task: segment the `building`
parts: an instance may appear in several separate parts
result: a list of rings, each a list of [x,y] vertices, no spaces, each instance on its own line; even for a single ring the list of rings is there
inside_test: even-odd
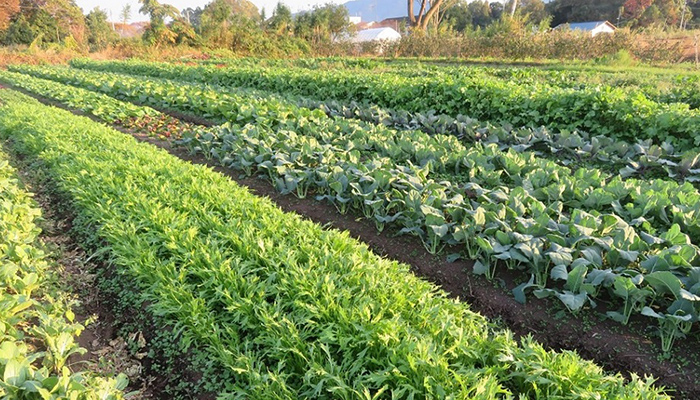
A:
[[[351,39],[351,43],[363,43],[376,41],[391,42],[401,39],[401,34],[392,28],[384,27],[380,28],[367,29],[359,31]]]
[[[601,33],[606,33],[613,34],[617,28],[614,25],[607,21],[593,21],[591,22],[570,23],[559,25],[553,29],[568,29],[574,31],[590,32],[592,37],[594,37]]]

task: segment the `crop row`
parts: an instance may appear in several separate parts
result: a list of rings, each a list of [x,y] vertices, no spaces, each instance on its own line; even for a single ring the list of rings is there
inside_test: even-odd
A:
[[[485,123],[463,115],[452,116],[433,112],[413,112],[391,109],[350,101],[321,100],[281,93],[284,98],[306,108],[321,108],[329,115],[337,115],[385,125],[398,129],[419,129],[427,133],[449,133],[470,141],[498,143],[501,148],[533,149],[544,154],[551,155],[565,164],[583,161],[603,166],[620,168],[624,177],[640,174],[659,176],[665,174],[677,180],[700,181],[700,158],[697,151],[680,152],[667,142],[657,145],[651,140],[638,140],[632,144],[604,135],[594,135],[579,131],[562,131],[554,132],[545,127],[531,128],[525,127],[515,128],[509,123],[499,124]],[[586,86],[596,87],[602,84],[618,87],[623,86],[627,90],[642,90],[645,95],[661,102],[685,102],[688,93],[696,95],[699,104],[698,75],[686,75],[664,78],[663,82],[672,86],[669,90],[659,89],[659,75],[636,72],[599,74],[584,70],[545,70],[537,68],[448,67],[431,65],[427,67],[412,63],[407,66],[400,62],[398,66],[375,61],[370,67],[399,73],[405,76],[410,72],[418,76],[453,76],[487,74],[518,83],[537,84],[554,82],[556,86],[579,89]],[[286,60],[260,60],[255,64],[253,59],[211,60],[206,62],[221,65],[252,67],[261,63],[265,66],[317,68],[354,66],[354,59],[314,59]],[[687,98],[691,104],[695,104],[692,98]]]
[[[521,269],[531,276],[530,281],[513,289],[517,299],[524,302],[526,289],[539,297],[556,296],[574,313],[589,304],[595,306],[595,300],[612,298],[611,307],[619,309],[607,315],[625,324],[633,314],[641,313],[660,320],[665,351],[669,350],[675,338],[683,336],[698,319],[700,288],[697,263],[698,249],[676,224],[663,233],[650,234],[645,232],[649,227],[643,218],[633,221],[634,227],[611,213],[588,212],[569,207],[570,217],[562,213],[563,203],[543,203],[523,189],[487,189],[475,184],[460,186],[427,178],[427,169],[397,164],[382,156],[359,156],[341,146],[286,132],[272,132],[250,126],[240,127],[224,126],[221,131],[186,139],[182,142],[195,151],[212,156],[224,165],[246,171],[267,174],[281,192],[304,196],[310,191],[336,205],[341,212],[355,209],[374,221],[380,230],[388,223],[396,223],[402,231],[419,236],[430,252],[435,252],[446,244],[464,246],[468,257],[479,260],[473,270],[492,279],[500,262],[510,269]],[[657,313],[647,307],[653,305],[664,308]]]
[[[180,137],[184,132],[199,131],[200,127],[190,124],[146,106],[141,106],[118,100],[104,94],[69,86],[48,80],[34,78],[30,76],[4,70],[0,70],[0,81],[14,86],[51,100],[59,102],[68,107],[91,115],[107,123],[122,126],[128,129],[146,129],[151,136],[165,137]]]
[[[443,79],[447,76],[458,77],[484,75],[496,77],[515,85],[547,85],[551,87],[581,89],[585,88],[600,89],[615,87],[624,89],[626,93],[631,94],[639,92],[651,100],[662,103],[686,103],[693,109],[700,107],[700,75],[692,73],[641,70],[604,70],[600,66],[593,68],[580,66],[576,67],[561,66],[527,67],[500,67],[472,65],[457,65],[446,63],[408,59],[377,60],[327,57],[289,60],[267,60],[252,58],[215,58],[196,61],[201,65],[212,65],[239,68],[272,68],[320,70],[332,69],[336,71],[352,72],[358,70],[367,70],[374,73],[395,74],[405,77],[430,77],[436,79]]]
[[[356,119],[386,126],[400,130],[420,130],[431,135],[440,134],[450,134],[467,143],[497,144],[500,150],[531,151],[537,155],[552,159],[563,166],[584,164],[612,170],[617,169],[622,177],[639,176],[667,176],[675,180],[695,183],[700,182],[700,154],[696,151],[679,152],[668,142],[656,146],[651,140],[639,141],[632,144],[603,135],[593,135],[580,131],[569,132],[565,131],[553,132],[544,127],[536,128],[515,128],[508,124],[499,124],[485,123],[460,115],[456,117],[431,113],[416,113],[400,110],[385,109],[375,106],[368,106],[353,102],[345,104],[335,101],[321,101],[290,96],[284,96],[302,107],[312,109],[321,108],[327,115]]]
[[[274,100],[276,96],[271,96],[272,101],[282,102],[286,100],[298,104],[303,108],[320,108],[330,116],[351,117],[376,124],[389,125],[394,128],[405,129],[419,129],[430,134],[452,134],[467,142],[496,143],[500,150],[532,151],[538,155],[547,155],[563,165],[577,164],[584,162],[609,168],[615,165],[621,168],[622,177],[627,177],[640,174],[667,175],[678,180],[692,182],[700,181],[700,155],[696,152],[676,153],[672,145],[657,146],[648,141],[632,145],[603,136],[590,136],[584,133],[552,133],[545,128],[528,128],[514,129],[506,125],[496,126],[459,116],[455,118],[444,115],[437,116],[380,109],[376,107],[362,107],[356,103],[346,106],[333,101],[321,102],[300,98]],[[27,76],[0,70],[0,79],[38,94],[62,101],[67,105],[99,117],[103,114],[109,115],[107,122],[116,122],[129,127],[147,125],[154,129],[153,119],[159,120],[167,129],[157,129],[155,133],[178,136],[181,132],[197,129],[191,125],[182,123],[150,108],[137,106],[117,100],[92,99],[100,94],[90,92],[72,93],[62,93],[74,89],[42,80],[33,80]],[[25,72],[64,81],[63,77],[56,75],[49,76],[36,70],[29,70]],[[168,105],[193,112],[197,111],[178,103]],[[154,97],[149,103],[158,106],[164,105]],[[250,91],[257,97],[264,96],[262,92]],[[99,76],[100,81],[106,81],[105,76]],[[104,93],[111,93],[104,88],[100,88]],[[199,108],[203,113],[207,109]]]
[[[164,80],[135,78],[127,76],[75,71],[70,69],[26,67],[16,69],[30,74],[92,89],[120,98],[207,116],[221,120],[229,120],[238,125],[252,123],[259,129],[278,131],[290,130],[299,135],[308,136],[322,143],[330,143],[341,148],[354,149],[362,153],[387,157],[393,162],[427,167],[428,175],[454,183],[467,182],[491,189],[525,187],[528,193],[537,199],[548,203],[562,202],[565,210],[571,214],[570,208],[580,208],[586,211],[601,211],[614,212],[627,221],[645,222],[639,218],[647,218],[652,226],[664,230],[676,223],[696,242],[700,241],[700,214],[697,210],[700,194],[692,185],[658,180],[621,179],[594,169],[581,168],[573,170],[539,158],[528,152],[501,151],[493,144],[466,147],[449,135],[430,135],[417,131],[395,131],[382,126],[354,122],[339,118],[328,118],[318,110],[312,111],[272,98],[259,97],[245,93],[221,92],[204,86],[182,84]]]
[[[510,123],[514,125],[545,126],[551,129],[579,129],[595,134],[604,134],[627,140],[652,139],[658,143],[669,141],[691,147],[700,144],[697,128],[700,124],[700,112],[680,103],[666,104],[651,101],[641,94],[627,94],[624,90],[610,87],[603,90],[585,88],[581,90],[551,87],[544,85],[516,85],[498,78],[479,75],[456,77],[446,76],[442,79],[375,74],[371,72],[322,71],[270,68],[222,68],[206,66],[189,66],[161,63],[77,60],[71,64],[75,67],[113,72],[120,72],[232,86],[247,86],[267,90],[344,101],[360,101],[384,107],[415,112],[425,112],[429,110],[454,116],[461,114],[484,120]]]
[[[463,244],[469,257],[480,260],[474,271],[493,277],[500,260],[510,268],[524,269],[533,279],[515,289],[516,298],[524,302],[526,289],[540,296],[556,296],[573,312],[588,304],[595,305],[595,300],[612,298],[613,308],[622,307],[608,315],[625,324],[631,315],[643,312],[661,321],[666,352],[676,338],[688,332],[686,327],[697,320],[700,289],[694,265],[699,250],[679,226],[668,219],[664,229],[655,229],[668,206],[659,203],[668,182],[651,182],[644,191],[635,191],[632,180],[623,181],[618,178],[607,181],[582,169],[572,177],[556,170],[557,166],[512,153],[500,153],[493,147],[476,146],[458,153],[459,165],[471,174],[471,181],[465,186],[429,179],[430,163],[418,167],[396,161],[394,156],[373,146],[366,148],[368,142],[385,144],[391,138],[357,130],[342,135],[336,130],[306,130],[306,135],[286,130],[265,128],[270,122],[252,126],[228,125],[201,135],[193,135],[182,142],[190,148],[248,173],[261,172],[268,175],[280,191],[304,196],[312,189],[319,198],[333,202],[343,213],[352,207],[376,222],[379,229],[392,222],[398,224],[402,232],[418,235],[433,253],[446,244]],[[481,169],[486,165],[497,165],[524,174],[511,191],[498,180],[491,188],[483,187],[490,171]],[[595,211],[606,204],[605,198],[613,193],[632,202],[613,207],[609,213]],[[553,197],[578,188],[581,203],[566,204]],[[631,224],[616,216],[615,209],[625,212]],[[693,218],[687,211],[677,212],[677,218]],[[657,312],[646,307],[653,304],[666,308]],[[307,118],[311,112],[294,115],[298,118]],[[695,233],[692,222],[683,228]],[[423,142],[407,140],[406,146]],[[288,126],[290,122],[279,120],[280,125]],[[458,151],[455,144],[446,147]]]
[[[52,275],[38,239],[39,230],[36,224],[41,212],[31,200],[31,195],[21,189],[14,170],[9,164],[5,154],[0,154],[0,255],[0,397],[8,399],[60,399],[117,400],[123,398],[121,390],[126,387],[127,381],[124,375],[113,378],[104,378],[80,372],[74,374],[68,366],[69,356],[86,351],[77,344],[76,338],[85,327],[75,322],[70,303],[53,288]],[[4,132],[6,127],[0,123],[0,132]]]
[[[94,234],[106,242],[113,261],[126,279],[133,279],[151,302],[149,308],[172,319],[187,339],[204,345],[211,356],[212,373],[220,377],[221,395],[254,398],[499,398],[568,398],[572,396],[641,399],[667,398],[646,382],[633,377],[629,385],[620,377],[606,376],[600,368],[569,352],[547,352],[528,338],[517,344],[509,333],[494,329],[481,317],[428,284],[410,275],[406,266],[381,259],[345,234],[327,230],[275,208],[269,201],[255,197],[215,172],[186,163],[85,119],[33,103],[8,103],[0,109],[0,122],[18,152],[41,160],[42,167],[72,201],[82,223],[100,227]]]
[[[498,69],[491,69],[497,77],[507,80],[515,80],[520,84],[530,84],[543,83],[561,87],[581,89],[587,87],[592,88],[619,87],[631,94],[640,93],[652,100],[662,103],[686,103],[693,109],[700,107],[700,74],[666,74],[652,73],[642,70],[638,71],[604,72],[597,70],[553,70],[534,68],[500,68]],[[455,71],[444,71],[448,73]]]

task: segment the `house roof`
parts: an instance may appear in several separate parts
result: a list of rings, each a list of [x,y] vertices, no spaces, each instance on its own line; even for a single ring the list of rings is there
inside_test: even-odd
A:
[[[393,40],[401,38],[401,34],[395,30],[386,26],[381,28],[366,29],[357,32],[356,34],[351,40],[356,43],[373,41],[374,40]]]
[[[589,22],[584,22],[561,24],[554,29],[565,27],[567,27],[572,30],[592,31],[602,25],[606,25],[610,26],[613,30],[617,28],[608,21],[593,21]]]

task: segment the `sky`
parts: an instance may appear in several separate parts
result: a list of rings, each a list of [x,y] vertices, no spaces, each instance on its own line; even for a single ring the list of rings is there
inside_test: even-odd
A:
[[[83,9],[85,14],[96,7],[106,10],[110,20],[120,21],[119,15],[125,4],[130,3],[132,12],[130,22],[147,21],[148,17],[138,12],[140,5],[137,0],[76,0],[76,4]],[[301,10],[310,9],[315,5],[322,5],[328,3],[344,3],[346,0],[283,0],[282,2],[289,6],[292,11],[296,12]],[[212,0],[160,0],[160,2],[170,4],[181,10],[187,8],[203,7]],[[264,7],[268,16],[269,16],[279,0],[250,0],[260,9]]]

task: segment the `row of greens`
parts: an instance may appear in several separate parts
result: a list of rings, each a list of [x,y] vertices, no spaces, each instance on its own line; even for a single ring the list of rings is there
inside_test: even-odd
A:
[[[691,186],[659,181],[636,181],[601,176],[599,171],[580,169],[574,175],[555,164],[512,152],[500,152],[494,145],[463,148],[450,136],[428,136],[417,131],[383,134],[381,130],[344,130],[310,123],[324,119],[322,113],[309,111],[285,114],[291,121],[272,117],[269,110],[253,109],[256,126],[229,124],[201,135],[192,135],[181,142],[193,150],[250,174],[259,172],[268,175],[281,192],[306,196],[309,191],[335,204],[342,213],[354,208],[375,222],[380,230],[388,223],[396,223],[403,233],[418,235],[432,253],[449,244],[462,244],[468,257],[479,260],[474,270],[492,279],[500,262],[508,268],[524,270],[531,279],[513,291],[521,302],[531,290],[538,296],[556,296],[573,312],[602,300],[611,302],[609,316],[626,324],[631,315],[640,313],[659,320],[665,351],[698,320],[700,286],[698,282],[698,254],[697,191]],[[465,174],[466,183],[432,179],[431,169],[443,164],[443,173],[452,168]],[[442,154],[447,159],[441,164],[433,161],[413,165],[406,154]],[[141,96],[153,96],[144,85],[130,88]],[[113,87],[114,83],[101,78],[102,87]],[[130,84],[127,78],[117,77],[120,86]],[[175,89],[157,86],[162,93]],[[197,98],[191,87],[182,89]],[[250,101],[238,100],[239,104],[251,105]],[[237,103],[226,101],[229,108]],[[302,130],[298,121],[306,122]]]
[[[48,80],[33,78],[29,76],[0,69],[0,81],[25,90],[53,101],[57,101],[68,107],[91,115],[107,123],[122,126],[129,129],[146,129],[151,136],[166,137],[180,137],[183,133],[200,130],[201,128],[185,122],[146,106],[141,106],[118,100],[104,94],[65,85]]]
[[[69,366],[69,359],[73,354],[86,352],[76,341],[84,327],[75,321],[71,309],[72,301],[56,289],[56,283],[38,239],[39,230],[36,224],[40,216],[40,211],[32,201],[30,194],[23,190],[6,156],[0,152],[0,258],[0,397],[4,399],[60,399],[115,400],[124,398],[121,391],[128,383],[124,375],[111,378],[104,378],[81,372],[72,372]]]
[[[380,124],[401,130],[420,130],[429,134],[452,134],[464,142],[471,143],[480,142],[485,144],[496,143],[500,150],[531,151],[538,156],[552,159],[565,166],[582,164],[595,166],[613,172],[618,172],[623,177],[639,176],[643,177],[652,176],[659,177],[666,176],[681,182],[685,181],[695,183],[700,182],[700,153],[693,150],[679,153],[668,141],[656,146],[652,140],[638,141],[632,144],[603,135],[591,135],[581,131],[565,131],[553,132],[545,127],[535,128],[515,128],[508,124],[499,124],[485,123],[460,115],[454,117],[432,113],[412,113],[407,111],[386,109],[375,106],[368,106],[353,102],[345,104],[337,101],[321,101],[290,96],[299,106],[312,109],[319,108],[332,117],[338,116]]]
[[[372,72],[320,71],[281,68],[190,66],[163,63],[77,60],[71,64],[78,68],[127,73],[232,86],[247,86],[267,90],[344,101],[359,101],[389,108],[418,112],[433,110],[437,113],[455,116],[461,113],[484,121],[505,122],[518,126],[546,126],[551,129],[579,129],[595,134],[603,134],[626,140],[653,139],[657,144],[668,141],[690,147],[700,144],[697,127],[700,123],[700,112],[682,103],[657,103],[638,93],[628,93],[621,89],[612,87],[596,88],[560,88],[542,84],[520,85],[502,79],[481,74],[457,76],[447,75],[438,79],[431,77],[406,77],[396,74],[377,74]]]
[[[581,89],[585,88],[620,87],[629,93],[640,93],[652,100],[662,103],[686,103],[693,109],[700,108],[700,75],[696,73],[692,74],[668,74],[650,73],[644,70],[607,72],[593,69],[585,70],[575,70],[571,69],[557,70],[534,68],[499,68],[488,70],[493,71],[494,75],[506,80],[516,80],[520,84],[547,83],[558,87],[575,88]],[[456,73],[453,70],[446,73]]]
[[[517,344],[508,332],[495,329],[485,320],[431,285],[410,275],[407,266],[381,259],[346,234],[327,230],[277,209],[267,200],[255,197],[226,178],[203,167],[195,166],[85,119],[30,102],[8,101],[0,110],[0,122],[4,136],[12,136],[15,151],[40,161],[40,166],[74,204],[79,224],[94,227],[95,243],[103,243],[119,273],[139,286],[152,311],[171,319],[186,341],[205,346],[212,367],[202,375],[219,385],[221,396],[235,398],[339,398],[356,399],[385,398],[564,399],[573,398],[668,399],[647,381],[633,377],[628,384],[619,376],[605,375],[601,369],[570,352],[548,352],[527,337]]]
[[[355,118],[376,124],[388,125],[400,129],[419,129],[430,134],[452,134],[466,142],[496,143],[501,150],[532,151],[537,155],[550,157],[563,165],[593,163],[609,169],[616,166],[624,177],[639,175],[668,176],[679,181],[700,182],[700,156],[697,152],[677,153],[669,143],[657,147],[651,141],[639,142],[633,145],[603,136],[591,136],[581,132],[568,132],[552,133],[545,128],[528,128],[514,129],[507,125],[494,125],[459,116],[455,118],[444,115],[436,115],[387,110],[376,107],[364,107],[356,103],[345,105],[332,101],[321,102],[300,98],[278,98],[272,96],[264,103],[290,101],[304,108],[319,108],[332,117]],[[116,122],[131,127],[154,118],[165,119],[164,115],[150,108],[137,106],[117,100],[100,99],[102,95],[68,87],[6,71],[0,71],[0,79],[38,94],[61,101],[67,105],[99,117],[103,114],[110,117],[103,120],[112,123]],[[44,70],[19,68],[20,71],[69,83],[87,85],[94,88],[97,82],[109,82],[109,76],[95,76],[90,80],[85,79],[75,80],[77,74],[65,72],[61,75],[49,74]],[[186,103],[162,103],[156,94],[144,101],[155,106],[168,106],[193,112],[206,112],[209,117],[223,119],[223,115],[215,115],[217,111],[202,107],[196,108],[186,107]],[[115,93],[110,86],[101,86],[99,91],[136,100],[144,100],[144,94],[125,96],[121,93]],[[248,96],[267,98],[268,94],[247,90]],[[182,129],[168,129],[178,131],[196,129],[186,124]],[[183,86],[181,90],[190,90],[192,86]],[[290,112],[296,113],[296,109],[292,107]],[[72,77],[66,81],[66,74]],[[169,131],[164,136],[172,136]],[[220,111],[224,107],[216,106]]]
[[[392,59],[347,58],[341,57],[322,57],[318,58],[299,59],[213,58],[195,61],[199,64],[233,67],[278,68],[292,69],[296,68],[313,70],[328,69],[343,71],[367,70],[375,73],[396,74],[406,77],[428,76],[437,79],[442,79],[446,76],[465,76],[486,75],[500,78],[513,84],[541,84],[563,88],[604,88],[615,87],[622,88],[629,93],[640,93],[654,101],[664,103],[686,103],[693,108],[700,108],[700,73],[642,69],[612,70],[602,67],[554,65],[535,67],[513,66],[489,66],[440,60]]]
[[[468,183],[491,189],[526,187],[526,191],[538,200],[549,203],[560,201],[567,212],[571,212],[570,208],[580,208],[588,212],[596,210],[614,212],[628,222],[635,221],[638,226],[648,221],[649,228],[641,228],[653,234],[655,228],[666,230],[676,223],[680,224],[682,232],[689,234],[695,244],[700,240],[700,214],[697,210],[700,194],[692,185],[658,180],[623,179],[594,169],[582,168],[573,170],[539,158],[530,152],[501,151],[493,144],[465,146],[449,135],[430,135],[417,131],[395,131],[385,127],[326,117],[320,110],[311,111],[273,98],[259,97],[255,94],[216,91],[205,86],[180,84],[164,80],[135,78],[121,75],[85,72],[68,69],[24,66],[13,68],[26,73],[84,87],[125,99],[207,116],[221,121],[229,120],[240,126],[250,123],[263,130],[290,131],[323,143],[331,143],[339,148],[354,149],[364,156],[380,155],[400,164],[408,163],[427,169],[429,175],[438,180],[448,180],[454,183]]]
[[[530,281],[513,289],[517,299],[524,302],[526,289],[539,297],[556,296],[573,312],[601,300],[610,302],[609,308],[618,309],[607,314],[612,318],[626,324],[631,315],[640,313],[658,319],[662,326],[663,350],[669,351],[675,339],[688,333],[692,323],[697,322],[700,309],[700,286],[697,247],[676,223],[665,231],[655,231],[647,219],[639,217],[628,223],[612,212],[585,211],[556,201],[542,201],[535,196],[545,193],[539,190],[530,193],[525,189],[485,188],[475,183],[456,185],[446,181],[436,181],[428,177],[429,168],[398,164],[387,157],[349,150],[357,142],[323,142],[287,131],[273,132],[248,125],[243,127],[226,125],[219,131],[185,139],[181,142],[194,151],[216,159],[223,165],[252,173],[266,173],[282,193],[294,193],[303,198],[312,190],[318,199],[330,201],[343,213],[352,208],[375,222],[380,231],[389,223],[398,224],[401,233],[414,234],[422,239],[427,249],[434,253],[447,244],[464,246],[466,256],[478,260],[473,271],[493,279],[498,266],[522,270],[531,277]],[[623,189],[624,183],[618,180],[609,186],[615,190]],[[587,197],[595,200],[596,189],[588,189]],[[479,162],[472,158],[473,164],[465,167],[476,170]],[[588,177],[580,173],[576,178],[582,181]],[[541,172],[539,177],[547,180],[547,172]],[[533,181],[524,181],[525,187]]]

